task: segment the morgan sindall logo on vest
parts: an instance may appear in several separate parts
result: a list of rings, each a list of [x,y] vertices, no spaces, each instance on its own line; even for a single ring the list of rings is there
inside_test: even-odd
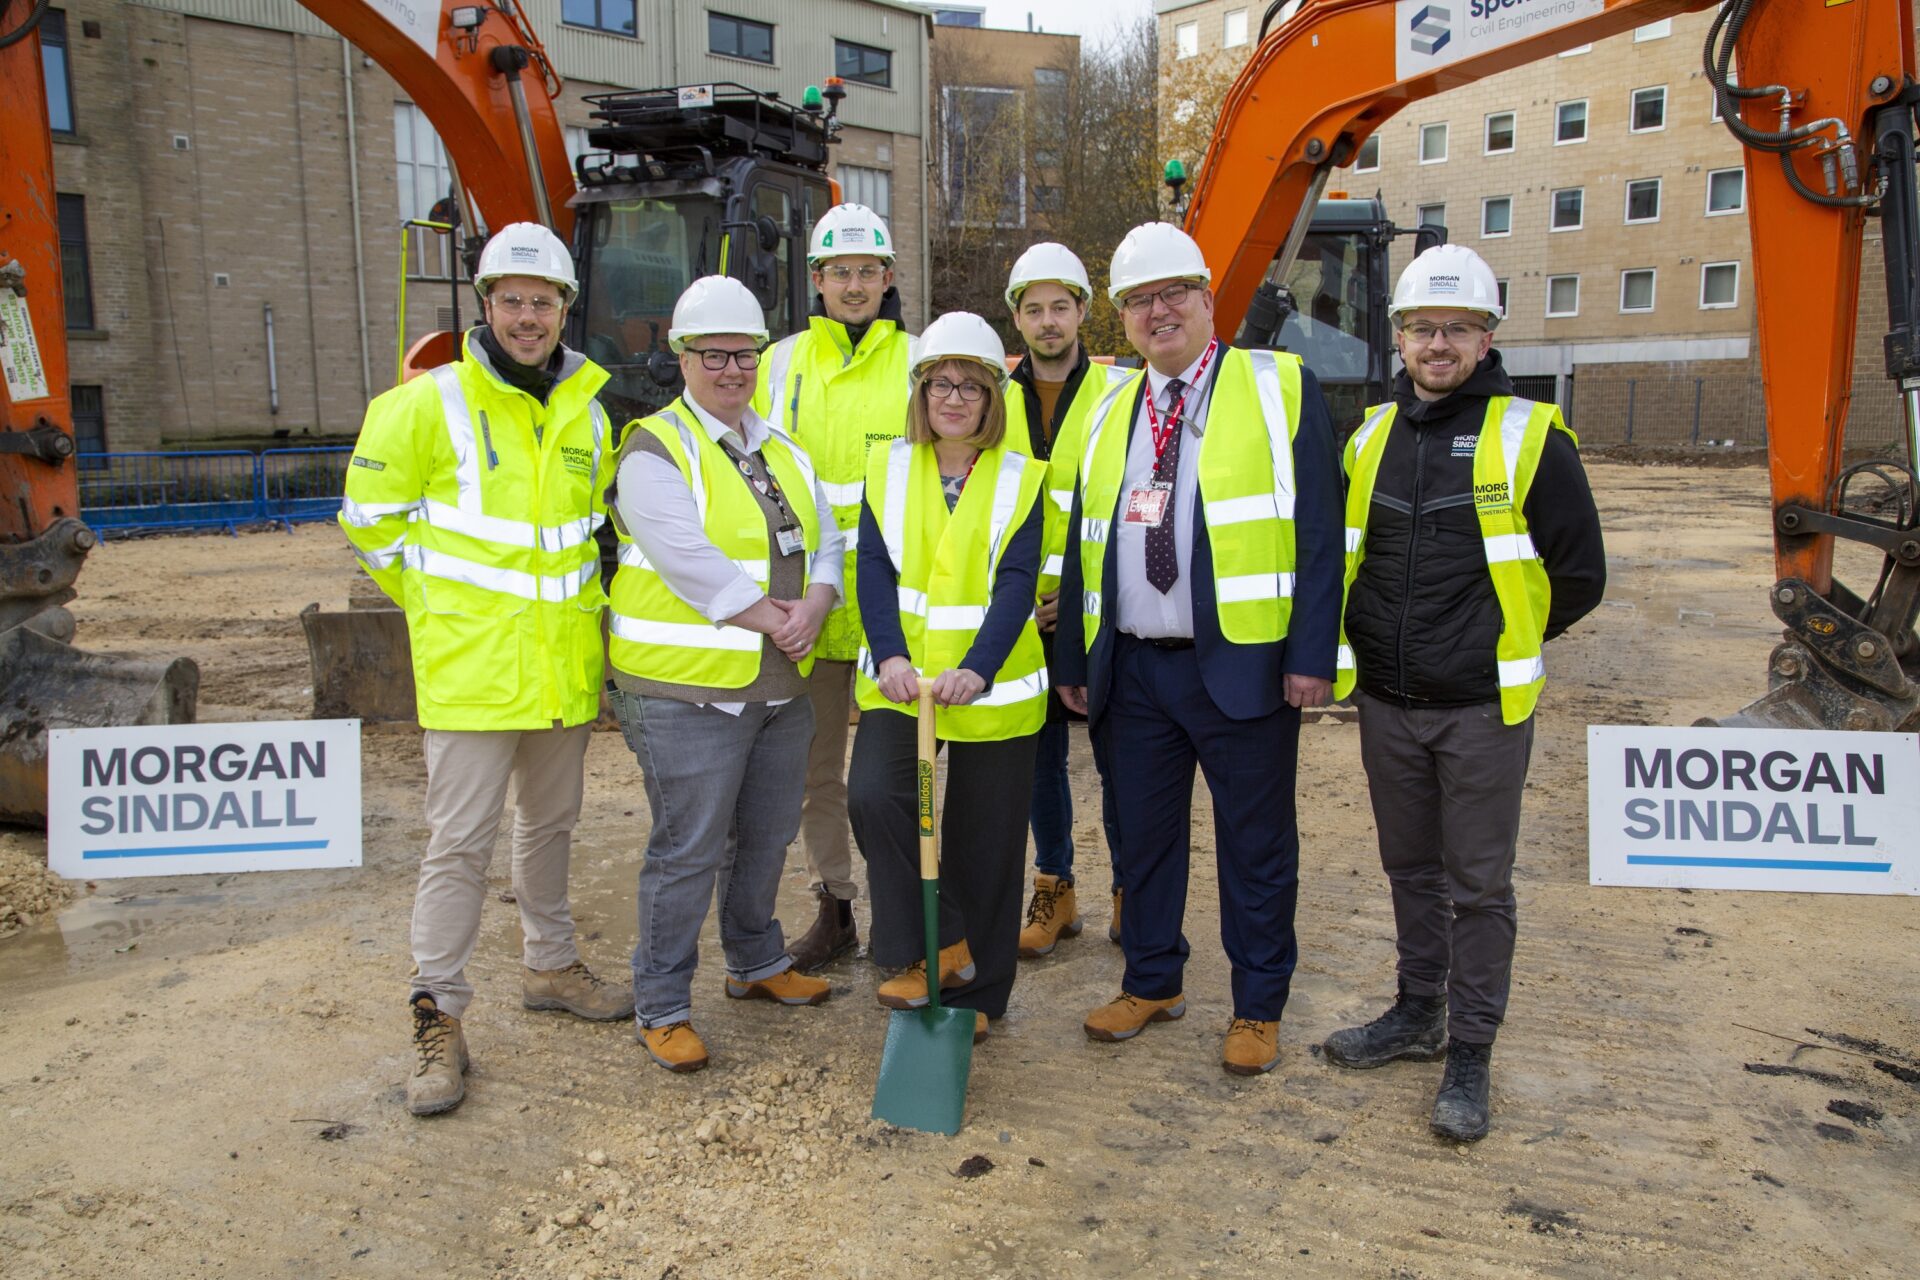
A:
[[[1491,51],[1514,42],[1603,12],[1606,0],[1449,0],[1444,5],[1427,0],[1399,0],[1396,6],[1397,28],[1401,34],[1396,46],[1396,77],[1404,79]]]

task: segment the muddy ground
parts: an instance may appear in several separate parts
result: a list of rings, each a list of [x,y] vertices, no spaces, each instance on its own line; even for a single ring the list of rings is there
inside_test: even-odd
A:
[[[596,1026],[520,1009],[513,908],[490,901],[467,1026],[475,1063],[466,1105],[432,1121],[407,1116],[406,924],[423,817],[416,735],[369,730],[364,745],[366,865],[359,871],[105,882],[0,944],[0,1274],[25,1277],[776,1276],[1733,1276],[1910,1276],[1916,1257],[1920,918],[1911,899],[1591,889],[1586,876],[1584,729],[1590,723],[1680,724],[1735,708],[1758,691],[1772,636],[1763,472],[1627,466],[1594,464],[1614,568],[1606,606],[1547,652],[1552,678],[1541,716],[1518,878],[1521,927],[1512,1010],[1495,1055],[1495,1132],[1472,1149],[1437,1142],[1424,1125],[1440,1064],[1343,1073],[1315,1052],[1327,1032],[1376,1009],[1392,988],[1392,925],[1351,723],[1327,717],[1303,733],[1301,962],[1277,1071],[1253,1081],[1223,1075],[1216,1058],[1229,1012],[1207,822],[1197,825],[1187,1017],[1120,1046],[1088,1043],[1078,1022],[1118,987],[1104,897],[1084,898],[1087,933],[1022,971],[1011,1014],[976,1053],[967,1125],[955,1139],[889,1130],[866,1119],[885,1022],[864,960],[838,965],[832,1003],[803,1011],[722,1000],[711,921],[695,1010],[715,1064],[688,1078],[650,1066],[623,1025]],[[352,569],[337,533],[315,529],[109,543],[93,556],[77,611],[88,646],[197,658],[206,720],[301,716],[310,704],[297,610],[311,600],[344,601]],[[647,824],[637,768],[615,733],[595,736],[575,871],[577,913],[590,960],[616,975],[633,940],[632,879]],[[40,836],[0,832],[0,876],[33,891]],[[1074,757],[1083,859],[1096,837],[1085,742]],[[796,854],[781,896],[786,920],[803,923],[804,875]],[[954,1172],[977,1155],[992,1167],[972,1179]]]

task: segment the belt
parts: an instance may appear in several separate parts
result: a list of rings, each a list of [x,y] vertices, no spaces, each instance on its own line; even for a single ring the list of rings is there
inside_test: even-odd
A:
[[[1189,650],[1195,648],[1195,640],[1190,637],[1144,637],[1120,631],[1119,635],[1125,639],[1160,650],[1169,651]]]

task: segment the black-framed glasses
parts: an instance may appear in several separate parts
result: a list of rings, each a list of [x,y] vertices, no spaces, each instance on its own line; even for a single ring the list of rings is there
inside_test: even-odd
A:
[[[751,348],[734,351],[685,347],[683,351],[699,356],[701,364],[705,370],[716,373],[724,371],[730,362],[735,364],[744,372],[755,371],[760,360],[761,351]]]
[[[1150,311],[1156,299],[1162,301],[1171,309],[1179,309],[1195,291],[1195,286],[1187,282],[1176,282],[1153,292],[1134,291],[1128,294],[1121,303],[1125,311],[1136,316],[1145,314]]]
[[[970,380],[951,380],[944,377],[937,377],[930,380],[925,384],[932,399],[943,400],[957,394],[963,403],[978,403],[987,393],[988,389],[984,384]]]

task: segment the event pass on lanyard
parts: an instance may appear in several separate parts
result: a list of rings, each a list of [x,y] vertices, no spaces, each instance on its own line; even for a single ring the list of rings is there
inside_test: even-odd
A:
[[[1204,378],[1206,370],[1219,345],[1216,337],[1210,343],[1195,370],[1194,377],[1170,407],[1164,421],[1159,415],[1150,386],[1146,398],[1154,461],[1148,480],[1129,490],[1122,523],[1154,528],[1161,527],[1172,507],[1173,479],[1162,475],[1162,466],[1168,444],[1182,427],[1187,398]]]

